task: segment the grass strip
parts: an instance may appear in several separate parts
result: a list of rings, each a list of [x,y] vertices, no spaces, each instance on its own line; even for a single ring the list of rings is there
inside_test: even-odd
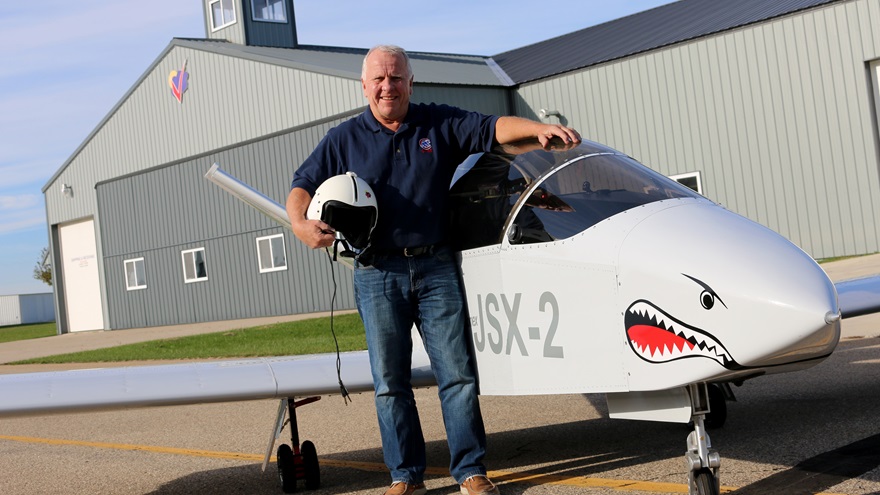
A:
[[[46,323],[30,324],[10,326],[0,327],[0,343],[54,336],[57,334],[56,326],[55,322]]]
[[[330,317],[324,317],[227,331],[137,343],[108,348],[22,360],[10,364],[46,364],[131,361],[140,360],[166,360],[255,357],[296,355],[335,352],[336,348],[330,330]],[[339,351],[365,350],[366,344],[363,325],[358,314],[334,315],[334,328],[339,344]]]

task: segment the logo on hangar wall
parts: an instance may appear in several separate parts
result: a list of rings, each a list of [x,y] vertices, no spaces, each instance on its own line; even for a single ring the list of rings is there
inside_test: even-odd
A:
[[[168,83],[171,89],[172,93],[179,103],[182,103],[182,98],[183,94],[188,88],[188,83],[189,73],[185,71],[187,61],[185,60],[182,67],[179,71],[175,70],[171,71],[168,78]]]

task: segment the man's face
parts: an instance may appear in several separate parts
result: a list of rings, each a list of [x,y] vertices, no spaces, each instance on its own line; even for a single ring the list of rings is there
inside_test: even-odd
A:
[[[368,100],[372,113],[380,123],[386,125],[391,124],[395,126],[401,123],[406,115],[411,94],[413,80],[412,75],[408,73],[406,63],[402,56],[380,51],[374,51],[367,59],[362,80],[364,95]]]

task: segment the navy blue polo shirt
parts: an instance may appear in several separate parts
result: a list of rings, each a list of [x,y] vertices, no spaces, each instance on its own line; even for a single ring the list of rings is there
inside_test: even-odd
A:
[[[362,114],[330,130],[311,154],[296,171],[291,186],[303,188],[313,197],[318,186],[330,177],[352,171],[369,184],[376,195],[378,206],[378,221],[371,240],[372,247],[385,249],[424,246],[443,242],[446,237],[448,194],[451,179],[457,166],[471,154],[490,150],[495,143],[495,124],[498,118],[445,105],[411,103],[403,123],[396,133],[378,123],[369,108]]]

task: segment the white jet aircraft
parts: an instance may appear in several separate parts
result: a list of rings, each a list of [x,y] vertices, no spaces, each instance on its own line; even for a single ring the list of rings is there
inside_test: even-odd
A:
[[[451,190],[451,231],[460,259],[482,395],[606,393],[610,417],[694,423],[694,430],[687,438],[690,494],[717,495],[720,455],[711,450],[705,423],[723,424],[730,386],[765,374],[801,370],[821,362],[834,351],[840,335],[840,318],[873,312],[880,308],[880,276],[841,284],[839,292],[814,260],[785,238],[760,225],[731,212],[619,152],[593,142],[562,151],[533,150],[534,142],[474,156],[459,168]],[[372,390],[366,351],[340,355],[341,374],[335,354],[0,376],[0,416],[261,399],[282,399],[263,465],[264,470],[288,414],[291,422],[291,446],[281,444],[276,454],[283,491],[292,492],[300,478],[309,489],[321,485],[315,445],[299,441],[295,409],[322,394],[340,393],[340,381],[351,392]],[[289,228],[290,224],[283,207],[213,165],[206,177]],[[416,344],[413,359],[414,386],[434,384],[425,350]]]

